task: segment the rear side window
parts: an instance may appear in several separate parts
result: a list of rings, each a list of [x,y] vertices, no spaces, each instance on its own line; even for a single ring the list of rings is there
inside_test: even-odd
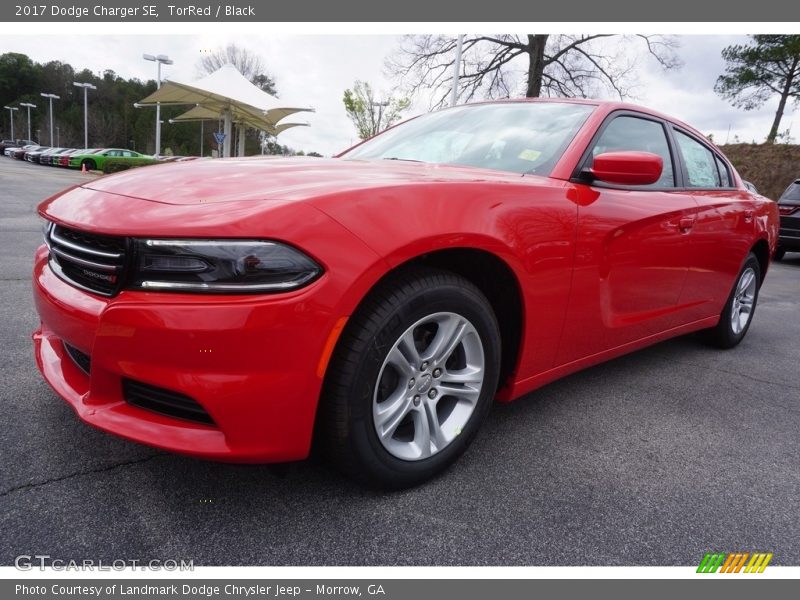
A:
[[[641,151],[656,154],[663,159],[663,168],[661,178],[655,183],[647,187],[658,188],[675,187],[673,164],[665,131],[661,123],[642,118],[625,115],[617,117],[607,126],[600,136],[592,150],[592,157],[608,152],[623,151]]]
[[[800,182],[791,183],[781,196],[779,202],[800,202]]]
[[[715,158],[721,186],[724,187],[733,187],[733,183],[731,178],[730,173],[725,163],[719,156],[715,155]]]
[[[679,131],[675,131],[676,141],[686,168],[687,183],[688,187],[707,188],[722,187],[716,156],[704,145]]]

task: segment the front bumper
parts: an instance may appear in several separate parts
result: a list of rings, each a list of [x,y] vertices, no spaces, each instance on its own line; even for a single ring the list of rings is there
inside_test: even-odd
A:
[[[267,297],[224,297],[124,291],[114,298],[104,298],[78,290],[57,277],[47,265],[47,249],[43,246],[37,251],[33,276],[34,298],[42,323],[33,336],[37,363],[47,382],[71,405],[81,419],[96,427],[134,441],[183,454],[237,462],[267,462],[303,459],[309,452],[324,366],[327,333],[334,330],[335,317],[314,299],[325,291],[326,277],[297,292]],[[195,400],[213,418],[213,426],[164,415],[127,403],[123,395],[122,381],[126,378],[183,394]],[[88,376],[66,352],[65,343],[92,357]]]

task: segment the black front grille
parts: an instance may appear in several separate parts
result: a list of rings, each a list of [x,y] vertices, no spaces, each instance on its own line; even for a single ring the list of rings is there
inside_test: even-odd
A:
[[[119,291],[124,275],[126,260],[127,238],[88,233],[57,225],[51,224],[46,231],[46,241],[50,251],[50,266],[58,276],[79,288],[105,296],[112,296]]]
[[[205,424],[214,425],[214,422],[208,413],[193,399],[183,394],[130,379],[125,378],[122,382],[124,400],[132,405],[164,415]]]
[[[75,364],[86,374],[90,374],[91,366],[91,361],[90,356],[82,352],[76,348],[68,344],[64,343],[64,347],[67,353]]]

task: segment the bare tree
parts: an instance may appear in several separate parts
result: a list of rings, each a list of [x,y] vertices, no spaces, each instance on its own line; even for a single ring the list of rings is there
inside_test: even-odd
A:
[[[224,47],[220,47],[212,51],[203,54],[198,64],[200,72],[206,74],[214,72],[227,63],[234,65],[241,74],[265,92],[278,96],[274,78],[266,72],[266,67],[261,57],[247,49],[232,43]]]
[[[665,70],[681,65],[675,53],[677,46],[676,38],[654,35],[616,36],[600,34],[591,35],[501,34],[497,35],[470,35],[464,37],[459,84],[459,100],[466,101],[478,98],[510,97],[523,94],[528,97],[550,96],[589,97],[608,90],[621,98],[630,97],[635,87],[634,71],[639,53],[629,51],[637,44]],[[410,96],[426,88],[433,92],[432,105],[438,107],[445,105],[450,92],[457,40],[455,36],[433,35],[409,35],[404,38],[395,54],[388,59],[386,65],[389,74],[400,79],[406,91]]]
[[[94,111],[89,122],[89,140],[98,147],[107,147],[113,144],[114,139],[120,139],[122,125],[120,121],[116,116],[105,111]],[[82,132],[78,137],[83,144]]]

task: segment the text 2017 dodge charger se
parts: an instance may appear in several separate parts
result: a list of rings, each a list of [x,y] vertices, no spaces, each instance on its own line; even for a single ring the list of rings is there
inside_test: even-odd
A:
[[[778,206],[748,191],[729,161],[695,129],[662,115],[626,104],[563,100],[493,102],[457,107],[412,119],[332,159],[236,159],[155,166],[94,180],[50,198],[38,207],[48,226],[35,260],[34,295],[42,325],[34,335],[36,358],[44,377],[87,423],[132,440],[194,456],[245,462],[287,461],[306,457],[315,439],[345,472],[380,485],[399,487],[421,482],[449,465],[472,441],[494,398],[505,403],[561,376],[673,336],[700,330],[717,346],[734,347],[747,332],[778,233]]]

